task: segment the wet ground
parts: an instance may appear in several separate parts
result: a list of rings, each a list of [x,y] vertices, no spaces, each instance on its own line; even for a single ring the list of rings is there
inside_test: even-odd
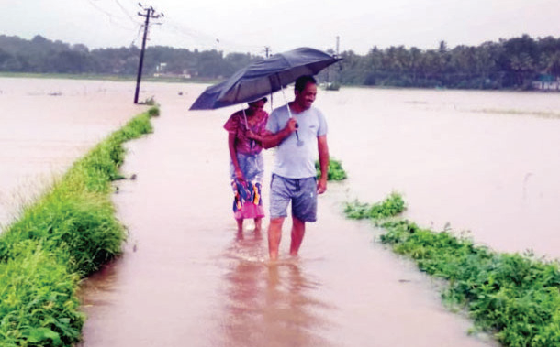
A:
[[[199,112],[186,112],[204,85],[146,84],[142,91],[162,103],[162,116],[154,120],[155,133],[131,143],[123,172],[137,175],[137,180],[121,181],[114,197],[119,217],[131,232],[122,257],[85,283],[84,307],[88,316],[82,346],[494,346],[483,336],[468,336],[471,321],[442,307],[437,285],[410,264],[374,241],[377,232],[370,223],[346,220],[342,214],[342,202],[357,199],[364,202],[380,201],[393,190],[401,191],[409,205],[406,217],[438,230],[447,222],[458,230],[470,229],[475,240],[501,251],[521,252],[530,247],[540,255],[558,256],[558,238],[553,236],[560,226],[554,201],[560,192],[556,178],[560,173],[558,157],[560,121],[552,115],[560,110],[560,95],[549,94],[407,91],[344,89],[336,94],[321,91],[316,105],[325,112],[330,126],[329,142],[332,156],[341,160],[350,177],[345,182],[330,183],[328,192],[320,197],[319,222],[310,224],[298,260],[288,258],[289,223],[285,227],[280,264],[272,266],[267,262],[266,235],[255,234],[249,222],[241,238],[230,212],[227,135],[221,127],[236,108]],[[264,163],[269,171],[273,152],[267,150]],[[276,107],[282,98],[275,95]],[[263,191],[267,203],[268,191]]]

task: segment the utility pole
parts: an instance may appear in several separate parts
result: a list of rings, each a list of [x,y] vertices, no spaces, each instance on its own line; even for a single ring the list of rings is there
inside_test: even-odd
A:
[[[340,38],[338,35],[336,38],[336,58],[339,58],[339,54],[340,42]]]
[[[134,100],[134,103],[137,104],[139,96],[140,88],[140,84],[142,71],[144,54],[146,41],[148,32],[150,18],[159,18],[161,15],[154,15],[155,11],[151,6],[147,8],[142,9],[146,11],[145,15],[139,12],[138,13],[139,16],[146,17],[144,25],[144,33],[143,37],[141,50],[140,55],[139,67],[138,69],[137,82]]]

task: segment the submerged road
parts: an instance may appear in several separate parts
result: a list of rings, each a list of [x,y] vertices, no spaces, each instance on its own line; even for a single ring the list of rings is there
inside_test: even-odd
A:
[[[129,144],[129,151],[123,171],[126,175],[137,174],[137,179],[120,182],[114,198],[120,219],[129,228],[129,239],[122,257],[86,282],[84,292],[87,318],[82,346],[89,347],[202,346],[404,346],[427,347],[440,346],[469,347],[496,346],[484,338],[466,335],[472,323],[442,306],[437,287],[414,266],[373,241],[376,233],[370,223],[346,220],[342,213],[342,202],[351,199],[348,183],[331,183],[327,192],[320,199],[318,223],[310,224],[298,260],[288,259],[289,223],[285,226],[279,264],[272,265],[267,262],[266,235],[255,234],[249,222],[242,237],[236,236],[236,226],[230,212],[231,194],[229,189],[227,136],[222,126],[233,109],[203,112],[186,112],[189,104],[203,87],[195,86],[189,91],[188,100],[172,91],[156,96],[161,105],[162,116],[153,120],[155,133]],[[269,181],[272,150],[266,153],[266,187]],[[268,206],[268,192],[265,188],[263,195]]]

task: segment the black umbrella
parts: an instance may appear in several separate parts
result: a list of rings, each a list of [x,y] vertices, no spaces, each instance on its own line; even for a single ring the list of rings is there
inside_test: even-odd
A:
[[[227,104],[218,102],[218,98],[224,87],[227,81],[224,81],[217,84],[213,85],[209,87],[202,93],[199,96],[195,102],[190,108],[189,110],[204,110],[215,109],[221,107],[230,106]]]
[[[269,59],[257,61],[236,72],[227,80],[210,87],[198,97],[194,104],[190,108],[190,110],[203,110],[214,109],[241,103],[250,102],[283,89],[287,85],[293,82],[299,77],[305,75],[314,75],[334,63],[340,60],[320,50],[309,48],[299,48],[274,55]]]

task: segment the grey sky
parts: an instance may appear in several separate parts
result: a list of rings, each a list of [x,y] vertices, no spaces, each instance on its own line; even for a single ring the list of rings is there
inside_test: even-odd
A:
[[[276,0],[272,1],[254,0],[154,0],[150,3],[141,1],[143,6],[152,6],[165,16],[154,21],[162,24],[151,26],[149,46],[160,45],[194,49],[206,49],[215,48],[226,51],[261,53],[267,45],[273,53],[304,46],[322,49],[336,49],[336,37],[340,36],[340,51],[352,49],[359,54],[364,54],[375,46],[382,48],[401,45],[423,49],[436,48],[440,40],[445,40],[450,48],[460,44],[477,45],[485,41],[516,37],[526,33],[535,38],[550,36],[560,37],[560,1],[556,0],[351,0]],[[0,34],[30,38],[38,35],[71,43],[82,43],[91,48],[128,46],[133,42],[139,47],[141,43],[140,23],[144,20],[137,14],[141,9],[136,0],[0,0]]]

